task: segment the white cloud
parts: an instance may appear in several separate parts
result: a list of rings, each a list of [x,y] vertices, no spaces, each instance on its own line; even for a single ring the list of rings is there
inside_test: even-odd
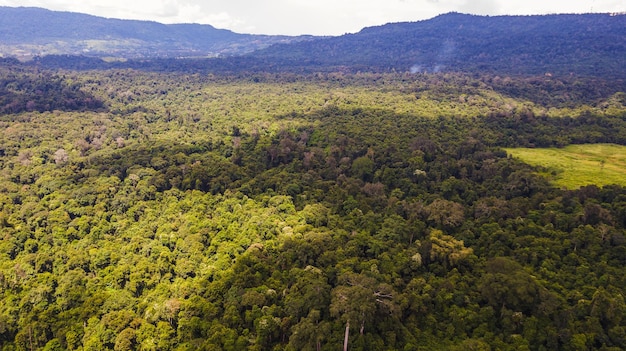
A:
[[[391,22],[423,20],[444,13],[452,11],[486,15],[606,12],[626,11],[626,2],[622,0],[474,0],[279,0],[83,0],[0,0],[0,6],[27,6],[42,7],[54,10],[81,12],[105,17],[152,20],[164,23],[203,23],[244,33],[337,35],[349,32],[355,32],[367,26],[379,25]]]

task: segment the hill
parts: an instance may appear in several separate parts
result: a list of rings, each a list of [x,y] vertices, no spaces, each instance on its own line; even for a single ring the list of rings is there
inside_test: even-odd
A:
[[[217,29],[210,25],[190,24],[179,24],[167,25],[155,22],[146,21],[111,19],[77,13],[52,11],[40,8],[24,7],[14,8],[0,6],[0,54],[7,56],[18,56],[27,57],[38,55],[62,54],[67,55],[110,56],[127,58],[209,56],[241,54],[266,47],[272,44],[298,41],[309,37],[272,36],[240,34],[227,30]]]
[[[478,16],[455,13],[450,13],[428,20],[409,23],[396,23],[362,29],[359,33],[313,41],[275,46],[250,54],[255,57],[286,66],[305,67],[349,67],[418,72],[458,71],[477,71],[494,73],[543,75],[547,74],[599,76],[626,78],[626,16],[613,14],[558,15],[534,16]]]
[[[361,71],[429,73],[444,71],[477,72],[498,75],[545,75],[598,77],[613,80],[626,78],[626,14],[570,14],[535,16],[477,16],[450,12],[425,21],[397,23],[365,28],[357,33],[334,37],[300,37],[249,35],[217,29],[209,25],[187,24],[166,25],[154,22],[110,19],[75,13],[56,12],[35,8],[16,8],[0,7],[0,54],[6,56],[53,57],[37,63],[50,67],[84,68],[121,67],[163,71],[169,70],[225,72],[260,71],[268,72]],[[115,57],[126,59],[140,59],[127,63],[106,64],[93,58]],[[206,58],[199,60],[173,60],[180,57]],[[72,57],[68,64],[66,55],[88,57],[78,60]],[[227,59],[206,59],[219,56]]]
[[[206,25],[190,24],[167,25],[154,22],[111,19],[82,14],[23,7],[18,8],[0,7],[0,55],[19,57],[69,55],[101,58],[112,57],[143,60],[114,66],[160,70],[207,70],[216,72],[267,71],[279,72],[344,71],[378,71],[423,72],[456,71],[511,75],[569,75],[615,79],[626,79],[626,14],[570,14],[535,16],[477,16],[450,12],[425,21],[397,23],[365,28],[357,33],[334,37],[295,37],[240,34]],[[225,60],[163,61],[162,58],[197,57],[218,57],[231,57]],[[102,68],[102,62],[84,58],[78,66]],[[58,57],[42,63],[51,67],[68,66]],[[148,62],[144,60],[156,58],[162,61]],[[72,59],[71,67],[77,67],[76,59]]]

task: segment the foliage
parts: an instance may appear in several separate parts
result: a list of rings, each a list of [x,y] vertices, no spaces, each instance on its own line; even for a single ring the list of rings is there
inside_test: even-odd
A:
[[[523,16],[479,16],[456,13],[447,13],[425,21],[396,23],[366,28],[357,33],[313,41],[304,41],[287,45],[277,45],[252,53],[253,57],[261,58],[282,66],[313,67],[320,69],[331,67],[338,69],[346,67],[359,70],[376,68],[380,70],[421,73],[433,73],[451,71],[490,73],[501,75],[551,75],[566,76],[572,74],[585,77],[626,78],[623,59],[626,55],[626,46],[623,39],[626,26],[626,16],[622,14],[615,16],[608,14]]]
[[[623,91],[626,84],[626,46],[625,42],[626,14],[572,14],[533,16],[483,16],[449,13],[424,21],[387,24],[363,29],[357,33],[333,37],[247,35],[216,29],[208,25],[179,24],[167,25],[153,22],[107,19],[82,14],[55,12],[33,8],[0,8],[0,34],[3,38],[0,53],[8,57],[22,57],[40,66],[70,69],[128,68],[161,71],[203,72],[240,74],[246,72],[289,72],[293,73],[338,72],[409,72],[417,74],[442,72],[489,73],[497,83],[492,84],[501,92],[513,92],[518,97],[531,93],[535,103],[561,104],[564,96],[577,102],[598,98],[604,89]],[[578,85],[580,77],[591,79],[602,79],[606,82]],[[569,81],[536,79],[535,76],[558,77]],[[522,77],[530,81],[507,80],[507,76]]]
[[[7,114],[29,111],[36,111],[40,112],[58,110],[70,111],[75,110],[96,110],[104,107],[102,102],[80,89],[80,85],[48,72],[39,72],[26,68],[20,68],[16,69],[16,65],[9,64],[7,68],[0,65],[0,113]]]
[[[350,350],[563,349],[626,349],[625,323],[626,189],[622,185],[589,186],[568,190],[553,187],[530,166],[506,155],[502,147],[607,142],[625,145],[625,109],[618,96],[604,95],[593,104],[544,106],[492,88],[487,77],[469,77],[457,74],[419,75],[397,74],[264,74],[229,76],[112,70],[58,72],[107,105],[107,111],[25,111],[0,115],[0,347],[6,350],[64,349],[69,350],[337,350],[346,340]],[[524,96],[535,95],[529,87]]]

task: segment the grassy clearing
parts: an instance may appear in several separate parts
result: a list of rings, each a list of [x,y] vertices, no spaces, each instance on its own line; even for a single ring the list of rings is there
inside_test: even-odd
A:
[[[570,189],[575,189],[587,185],[593,184],[600,186],[615,184],[626,186],[626,146],[610,144],[585,144],[583,145],[570,145],[562,149],[553,148],[545,149],[511,148],[505,149],[509,155],[531,165],[540,167],[539,172],[543,175],[549,177],[554,185]]]

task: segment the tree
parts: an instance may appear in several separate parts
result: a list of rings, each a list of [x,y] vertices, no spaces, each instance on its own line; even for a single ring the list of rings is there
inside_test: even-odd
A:
[[[460,226],[465,221],[464,211],[464,207],[459,203],[442,199],[436,199],[426,207],[428,214],[428,220],[433,222],[438,225],[447,228],[452,228]]]
[[[546,295],[542,292],[543,288],[530,274],[523,270],[520,264],[506,257],[498,257],[491,260],[487,263],[487,272],[481,280],[480,289],[482,295],[493,308],[497,310],[508,309],[528,315],[532,315],[540,305],[541,301],[541,297]]]
[[[297,280],[290,286],[284,300],[286,312],[292,317],[297,319],[305,317],[310,314],[312,310],[320,311],[328,307],[330,296],[330,292],[331,288],[327,281],[327,278],[321,270],[312,266],[308,266],[303,270],[295,268],[291,270],[290,275]]]
[[[330,332],[330,326],[329,322],[322,319],[321,311],[312,309],[307,316],[302,318],[292,329],[292,334],[289,339],[288,347],[293,350],[312,351],[321,351],[322,343],[327,339]]]
[[[56,151],[55,152],[53,156],[54,158],[55,163],[58,165],[64,165],[69,159],[69,155],[66,151],[65,149],[61,148]]]
[[[620,326],[626,311],[626,304],[622,293],[618,291],[612,292],[608,291],[601,286],[593,295],[591,302],[591,310],[590,312],[591,316],[599,318],[602,325],[606,331],[617,326]]]
[[[352,162],[351,171],[353,177],[360,179],[364,181],[371,181],[373,175],[374,167],[374,163],[371,158],[366,156],[362,156],[357,158]]]
[[[127,328],[123,330],[116,336],[115,340],[114,351],[119,351],[136,350],[136,331],[131,328]]]
[[[393,300],[394,295],[393,288],[387,284],[380,283],[375,279],[362,274],[349,272],[341,275],[339,278],[340,285],[333,289],[331,293],[331,302],[330,309],[331,315],[338,317],[345,322],[344,351],[348,348],[351,321],[359,326],[359,333],[363,336],[366,321],[371,321],[377,312],[383,314],[390,314],[396,312],[396,306]]]
[[[473,254],[473,249],[465,247],[463,240],[458,240],[451,236],[444,234],[441,230],[435,229],[431,231],[429,238],[430,244],[430,259],[433,261],[437,261],[441,263],[447,268],[449,268],[459,264],[463,260]]]

